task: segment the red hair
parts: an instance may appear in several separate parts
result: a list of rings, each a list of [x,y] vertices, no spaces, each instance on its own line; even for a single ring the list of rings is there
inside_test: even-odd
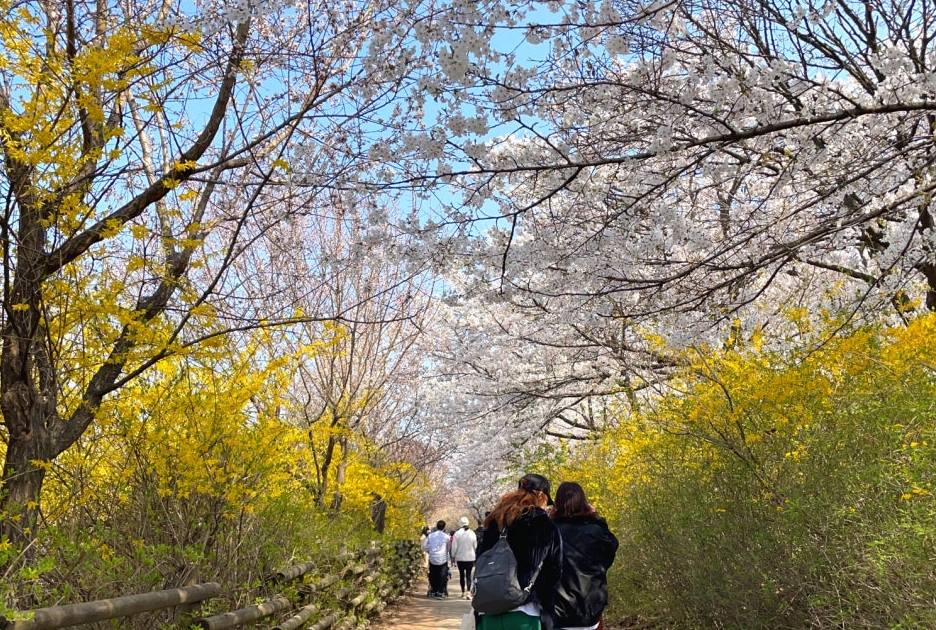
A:
[[[485,530],[496,523],[500,531],[514,522],[523,515],[531,512],[545,502],[547,498],[546,494],[540,491],[529,491],[521,489],[506,493],[501,498],[499,502],[485,519],[484,524]]]

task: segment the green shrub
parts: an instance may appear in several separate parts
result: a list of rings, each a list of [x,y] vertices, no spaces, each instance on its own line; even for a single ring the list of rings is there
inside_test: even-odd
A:
[[[800,630],[808,628],[936,628],[932,594],[936,589],[936,515],[932,483],[936,469],[936,404],[934,320],[928,317],[900,330],[861,330],[814,348],[779,355],[752,351],[713,353],[695,365],[697,378],[685,379],[683,394],[664,398],[648,413],[631,416],[564,474],[586,478],[597,468],[605,481],[591,492],[623,542],[612,575],[612,619],[634,616],[676,628],[735,630]]]

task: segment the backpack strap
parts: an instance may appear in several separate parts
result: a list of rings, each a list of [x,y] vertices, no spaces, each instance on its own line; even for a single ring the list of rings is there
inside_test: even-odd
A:
[[[527,587],[523,589],[528,595],[530,593],[542,568],[545,558],[545,554],[544,554],[535,570]]]

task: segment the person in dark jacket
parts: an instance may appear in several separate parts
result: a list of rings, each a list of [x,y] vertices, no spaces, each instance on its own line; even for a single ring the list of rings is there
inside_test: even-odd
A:
[[[601,518],[588,502],[583,488],[576,482],[563,482],[557,490],[552,517],[563,540],[563,565],[561,579],[554,600],[555,628],[565,630],[594,630],[600,628],[602,613],[608,602],[607,572],[614,561],[619,542],[610,530],[605,519]]]
[[[484,520],[490,515],[490,511],[485,511],[483,519],[480,520],[479,524],[475,531],[479,547],[483,540],[484,534]]]
[[[546,478],[537,474],[528,474],[520,479],[517,490],[504,494],[484,521],[484,533],[478,549],[478,555],[492,548],[499,539],[501,531],[506,527],[506,539],[517,560],[517,577],[521,587],[527,587],[536,573],[529,600],[522,606],[500,615],[477,614],[478,630],[552,630],[553,597],[561,576],[562,564],[562,544],[557,527],[550,518],[545,508],[553,503],[550,497],[550,484]]]

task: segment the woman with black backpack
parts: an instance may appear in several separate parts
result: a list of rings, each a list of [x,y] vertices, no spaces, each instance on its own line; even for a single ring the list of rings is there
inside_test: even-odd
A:
[[[602,626],[602,613],[608,602],[607,572],[614,561],[619,542],[610,531],[606,522],[588,502],[584,491],[580,484],[573,482],[563,482],[557,490],[554,508],[551,515],[563,539],[563,561],[562,576],[554,601],[555,625],[556,630],[599,630]]]
[[[547,506],[552,505],[549,482],[544,476],[529,473],[520,479],[517,490],[505,494],[484,521],[484,536],[479,545],[477,571],[481,572],[482,554],[496,545],[503,531],[507,542],[516,559],[516,575],[520,588],[530,592],[525,602],[501,614],[478,614],[478,630],[552,630],[553,597],[559,581],[562,564],[562,545],[558,530],[546,511]]]

